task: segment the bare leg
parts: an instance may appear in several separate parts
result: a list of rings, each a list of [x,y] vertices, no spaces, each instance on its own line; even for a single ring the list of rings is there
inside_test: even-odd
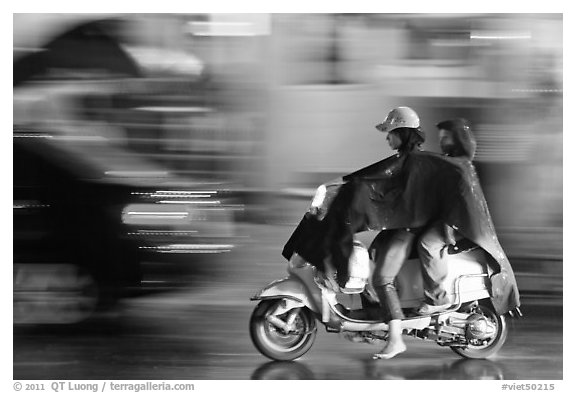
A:
[[[387,343],[381,352],[373,355],[373,359],[390,359],[401,353],[406,351],[406,346],[402,338],[402,333],[401,320],[397,319],[389,321],[389,333]]]
[[[390,316],[389,325],[389,336],[385,347],[379,353],[374,355],[373,359],[390,359],[406,350],[406,345],[403,343],[401,321],[404,317],[394,283],[395,278],[407,257],[413,243],[414,235],[410,232],[403,230],[398,230],[387,243],[377,246],[376,251],[376,267],[374,272],[373,283],[383,309],[389,312]]]

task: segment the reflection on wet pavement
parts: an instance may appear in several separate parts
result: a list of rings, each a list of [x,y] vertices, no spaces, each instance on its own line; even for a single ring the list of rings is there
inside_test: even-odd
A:
[[[426,367],[415,368],[408,372],[404,369],[397,366],[382,368],[378,367],[378,362],[367,360],[363,363],[365,374],[363,379],[386,379],[437,380],[469,379],[482,380],[505,380],[505,367],[498,362],[488,360],[468,359],[460,359],[454,361]],[[272,361],[262,365],[252,374],[251,379],[266,380],[299,380],[326,379],[321,375],[317,375],[303,362],[282,362]]]
[[[74,328],[14,328],[14,379],[130,379],[231,380],[235,379],[374,380],[382,379],[423,380],[488,379],[495,380],[562,379],[562,311],[560,307],[526,307],[525,318],[509,321],[510,330],[508,340],[497,356],[488,360],[463,359],[447,348],[412,338],[407,338],[408,352],[388,361],[373,361],[371,356],[380,346],[353,343],[343,339],[339,335],[320,332],[312,349],[296,362],[270,362],[255,349],[250,340],[248,330],[248,319],[254,305],[247,301],[241,306],[217,304],[207,306],[185,301],[169,306],[152,298],[145,302],[128,304],[121,314],[92,324]]]

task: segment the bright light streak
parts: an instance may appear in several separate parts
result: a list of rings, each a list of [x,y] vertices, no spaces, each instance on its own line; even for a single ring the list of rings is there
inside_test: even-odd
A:
[[[158,203],[163,204],[192,204],[211,205],[219,205],[221,201],[169,201],[163,200],[165,201],[158,201]]]
[[[481,35],[471,34],[469,39],[490,40],[521,40],[530,39],[533,37],[529,34],[523,35]]]
[[[200,194],[171,194],[167,195],[163,194],[152,194],[151,197],[160,198],[208,198],[212,197],[212,195]]]
[[[156,112],[187,113],[209,113],[214,111],[210,108],[200,107],[183,107],[185,106],[180,107],[158,106],[150,106],[146,107],[140,107],[134,108],[134,110],[150,112]]]
[[[164,190],[160,190],[155,193],[179,194],[215,194],[218,192],[216,191],[173,191],[169,190],[165,191]]]
[[[127,212],[126,214],[133,216],[145,216],[151,218],[184,218],[188,216],[188,212],[141,212],[135,211],[137,212]]]
[[[171,244],[173,245],[157,246],[148,246],[140,247],[141,249],[145,249],[154,250],[158,252],[165,253],[204,253],[209,254],[229,252],[230,250],[234,248],[234,245],[228,244]]]
[[[16,138],[53,138],[53,136],[51,135],[45,135],[27,134],[14,134],[13,137]],[[17,130],[14,131],[18,132]]]
[[[167,176],[169,172],[161,171],[106,171],[105,174],[111,176],[121,177],[142,176],[149,176],[160,177]]]
[[[163,231],[147,230],[140,230],[137,232],[131,232],[127,234],[134,236],[147,236],[151,235],[162,236],[191,236],[198,233],[199,232],[195,230],[181,231],[173,231],[167,230]]]
[[[162,249],[213,249],[211,250],[226,249],[233,248],[234,246],[230,244],[170,244],[172,245],[161,246],[155,247]]]

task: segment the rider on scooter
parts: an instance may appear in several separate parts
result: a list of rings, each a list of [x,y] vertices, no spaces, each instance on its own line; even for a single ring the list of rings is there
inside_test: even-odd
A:
[[[495,273],[490,276],[490,299],[495,312],[500,315],[513,310],[520,305],[519,293],[512,268],[497,239],[496,233],[474,167],[469,160],[461,160],[419,150],[419,118],[410,108],[396,109],[378,129],[389,132],[391,145],[399,153],[343,177],[341,182],[322,215],[306,214],[286,244],[282,253],[288,261],[296,253],[320,271],[326,271],[325,262],[328,258],[337,272],[338,283],[342,288],[350,275],[350,259],[354,244],[354,234],[369,230],[381,231],[372,246],[381,267],[376,273],[376,287],[380,286],[379,296],[384,306],[390,303],[393,315],[389,326],[390,342],[377,358],[390,358],[405,350],[405,346],[398,334],[401,329],[401,310],[393,299],[397,294],[390,282],[391,275],[386,270],[390,267],[401,266],[410,247],[406,245],[414,240],[413,228],[424,228],[432,223],[440,221],[452,227],[486,252]],[[394,132],[395,127],[409,130]],[[394,244],[386,246],[391,239]]]
[[[423,280],[426,299],[424,303],[418,308],[417,312],[423,315],[441,311],[450,307],[452,303],[441,285],[448,273],[448,267],[446,257],[446,252],[449,246],[455,246],[458,241],[463,239],[462,235],[441,221],[436,221],[426,228],[418,242],[418,252],[422,267]],[[439,131],[440,145],[443,155],[464,162],[471,162],[475,154],[476,144],[469,122],[465,119],[457,118],[457,119],[442,121],[436,125]]]
[[[402,337],[401,321],[404,317],[394,282],[398,273],[409,255],[414,241],[419,231],[419,228],[399,228],[392,231],[383,231],[376,237],[371,246],[374,251],[375,268],[373,273],[372,282],[382,307],[385,318],[389,320],[389,326],[388,339],[382,351],[374,355],[374,358],[380,358],[389,359],[406,350]],[[426,138],[420,129],[420,121],[416,112],[408,107],[398,107],[389,112],[385,120],[376,126],[379,131],[387,133],[387,140],[391,148],[398,151],[398,157],[421,150],[420,146]]]

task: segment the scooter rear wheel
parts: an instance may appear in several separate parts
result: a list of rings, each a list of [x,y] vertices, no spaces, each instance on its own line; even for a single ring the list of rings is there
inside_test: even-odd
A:
[[[264,300],[258,304],[251,316],[250,323],[250,336],[256,348],[265,356],[273,360],[284,361],[289,361],[294,360],[302,356],[312,347],[317,333],[315,320],[310,310],[303,308],[296,309],[298,312],[295,319],[296,330],[293,332],[286,333],[268,321],[267,318],[276,308],[280,300]],[[279,315],[279,319],[285,319],[287,315]]]
[[[473,359],[484,359],[496,354],[503,345],[506,340],[508,332],[508,328],[504,315],[497,315],[491,306],[485,303],[480,303],[477,307],[476,312],[484,316],[495,326],[496,330],[495,334],[487,342],[477,343],[478,344],[472,343],[465,347],[450,347],[453,351],[463,357]]]

